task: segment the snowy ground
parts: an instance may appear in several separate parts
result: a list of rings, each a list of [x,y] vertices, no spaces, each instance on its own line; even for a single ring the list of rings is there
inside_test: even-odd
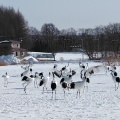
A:
[[[52,77],[48,83],[48,91],[45,91],[44,95],[43,93],[42,95],[42,87],[36,88],[34,88],[34,84],[32,82],[27,88],[27,92],[26,94],[24,93],[21,79],[20,74],[24,71],[21,67],[20,65],[12,65],[8,66],[4,66],[0,67],[0,76],[1,76],[7,71],[10,76],[9,83],[7,89],[4,85],[3,78],[1,77],[0,85],[1,86],[0,91],[0,120],[61,120],[114,120],[119,120],[120,118],[120,90],[119,88],[116,92],[114,88],[114,83],[110,74],[110,73],[105,74],[105,71],[102,71],[98,74],[93,75],[90,79],[90,84],[88,85],[88,89],[85,89],[85,91],[81,93],[81,97],[80,98],[76,98],[76,90],[72,90],[66,91],[66,96],[64,99],[64,94],[62,89],[59,83],[60,79],[56,78],[58,82],[57,93],[56,100],[54,97],[52,100],[52,95],[50,85],[52,79]],[[52,68],[54,64],[55,63],[48,63],[34,64],[32,68],[33,68],[33,72],[34,74],[37,70],[39,72],[43,72],[47,77],[49,72]],[[70,63],[70,65],[69,66],[77,71],[76,75],[73,77],[73,81],[76,81],[81,80],[79,75],[80,71],[79,67],[78,62],[74,62],[76,63]],[[62,67],[68,63],[60,62],[56,64],[58,64],[58,69]],[[102,63],[97,63],[89,62],[89,66],[92,66],[97,65]],[[117,70],[120,74],[120,69],[118,66]]]

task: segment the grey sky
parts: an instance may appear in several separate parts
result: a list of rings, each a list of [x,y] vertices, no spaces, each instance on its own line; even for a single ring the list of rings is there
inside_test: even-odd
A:
[[[9,6],[14,8],[15,10],[19,9],[19,10],[23,15],[24,16],[26,21],[28,21],[29,26],[31,26],[37,28],[39,31],[44,23],[53,23],[59,30],[64,29],[71,28],[75,28],[76,30],[80,28],[95,28],[96,26],[103,25],[107,25],[110,23],[120,23],[120,0],[0,0],[0,5],[7,7]]]

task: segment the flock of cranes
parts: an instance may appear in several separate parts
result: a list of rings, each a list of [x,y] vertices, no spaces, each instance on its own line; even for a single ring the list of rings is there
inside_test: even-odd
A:
[[[25,94],[26,92],[27,87],[30,83],[34,82],[34,87],[37,88],[42,86],[43,88],[43,92],[41,93],[44,93],[44,89],[48,90],[47,89],[47,84],[50,79],[51,81],[51,87],[50,85],[52,92],[52,99],[55,93],[55,97],[56,99],[56,94],[58,83],[59,82],[62,88],[64,93],[64,97],[65,97],[65,93],[66,89],[68,90],[72,89],[76,89],[77,93],[77,95],[76,97],[80,96],[81,89],[85,89],[83,88],[88,87],[88,83],[90,83],[90,76],[91,76],[96,73],[100,72],[101,70],[105,70],[107,74],[108,70],[109,71],[115,84],[115,91],[119,88],[120,78],[120,77],[116,76],[118,75],[116,71],[116,67],[114,66],[109,66],[109,67],[102,65],[95,66],[89,67],[88,64],[84,64],[80,62],[79,61],[80,74],[79,72],[80,76],[81,77],[77,78],[77,82],[75,79],[75,82],[73,76],[77,75],[76,74],[76,71],[71,69],[69,65],[69,62],[67,66],[64,66],[60,69],[58,69],[58,65],[56,64],[55,63],[51,71],[49,72],[47,78],[46,75],[45,77],[43,72],[35,72],[35,74],[33,74],[33,70],[31,65],[23,66],[20,67],[25,70],[23,71],[25,72],[21,73],[21,79]],[[1,76],[4,78],[4,87],[7,87],[9,79],[9,76],[7,72],[6,71],[5,75]],[[58,77],[61,80],[59,81],[57,80]]]

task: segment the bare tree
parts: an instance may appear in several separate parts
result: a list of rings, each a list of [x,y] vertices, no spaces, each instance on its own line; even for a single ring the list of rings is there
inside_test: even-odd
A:
[[[50,52],[54,51],[54,50],[57,46],[54,41],[55,41],[56,36],[58,36],[59,32],[59,30],[55,27],[56,26],[51,23],[48,24],[44,24],[41,29],[41,33],[43,41],[43,42],[48,44],[45,49],[45,51]]]

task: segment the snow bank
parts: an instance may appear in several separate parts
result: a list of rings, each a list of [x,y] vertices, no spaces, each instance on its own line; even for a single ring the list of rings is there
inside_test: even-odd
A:
[[[20,63],[20,59],[16,58],[13,54],[9,55],[4,55],[0,56],[0,62],[4,62],[8,64],[16,64]]]
[[[27,61],[33,63],[37,63],[39,61],[37,59],[31,56],[26,56],[28,57],[24,57],[21,61]]]
[[[15,57],[13,54],[9,55],[4,55],[0,56],[0,62],[4,62],[8,64],[16,64],[24,62],[38,63],[39,61],[34,57],[37,57],[39,55],[40,57],[40,55],[42,56],[38,59],[45,60],[50,60],[54,58],[50,58],[50,57],[52,53],[35,52],[29,52],[29,56],[25,57],[22,59],[21,60]],[[61,53],[56,53],[55,58],[56,61],[77,61],[82,59],[83,57],[85,60],[88,59],[88,56],[84,54],[84,56],[82,53],[78,52],[63,52]]]

